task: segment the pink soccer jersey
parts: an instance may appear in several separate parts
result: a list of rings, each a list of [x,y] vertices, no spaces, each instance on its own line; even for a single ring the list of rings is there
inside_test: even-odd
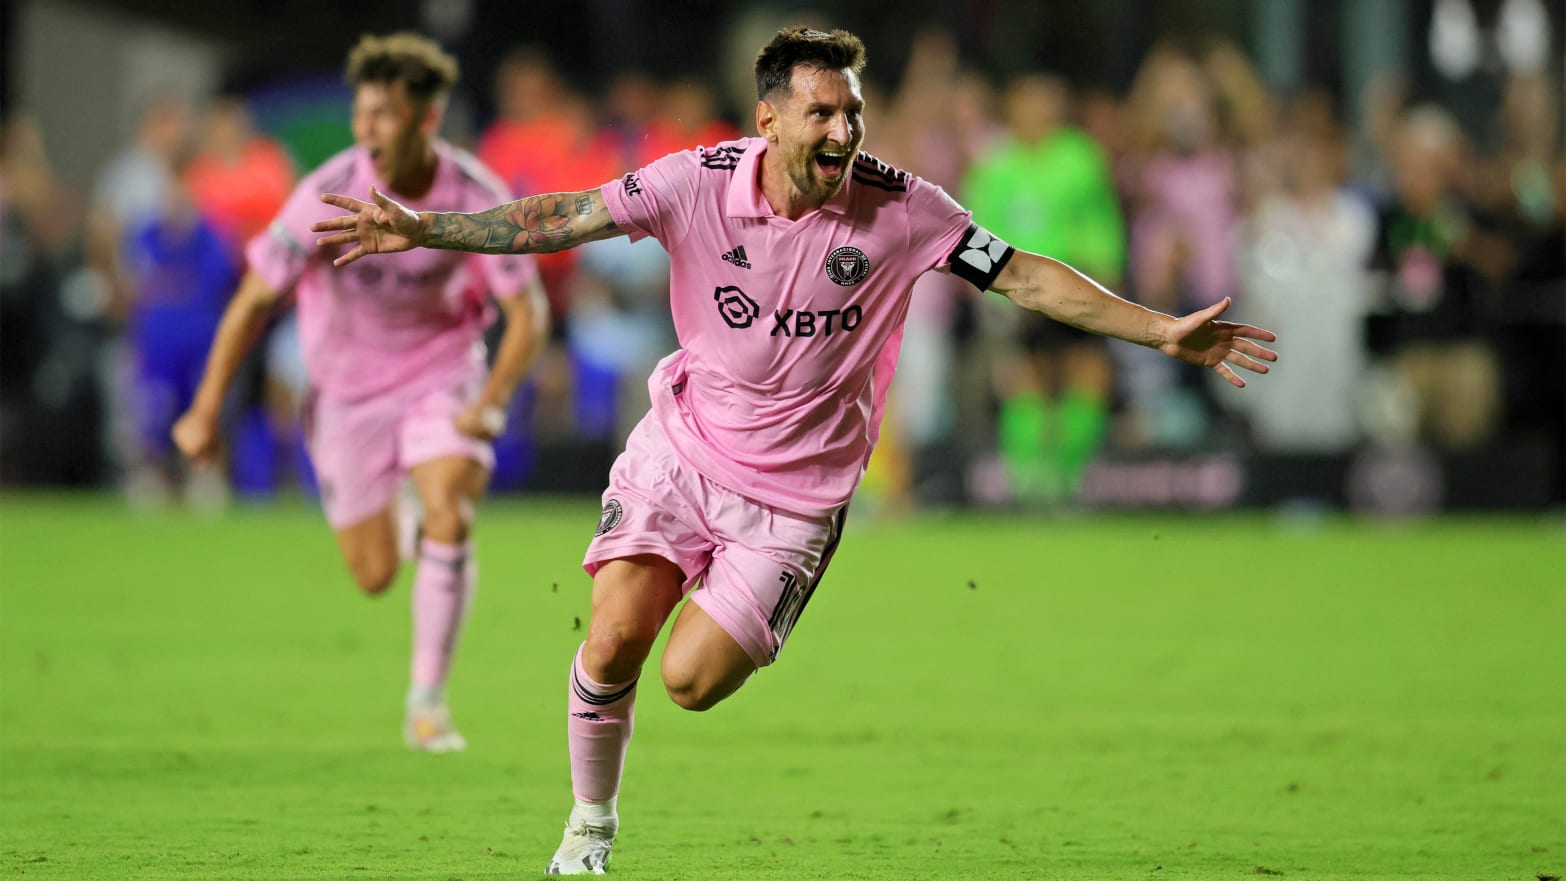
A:
[[[479,211],[511,199],[502,183],[469,153],[438,141],[435,180],[425,197],[410,200],[388,189],[376,175],[366,150],[355,146],[338,154],[300,181],[271,227],[250,241],[245,252],[251,269],[275,291],[296,291],[301,341],[310,382],[324,395],[349,401],[375,396],[393,388],[426,388],[456,380],[482,368],[481,334],[493,315],[486,307],[485,292],[504,299],[522,291],[538,272],[532,257],[524,255],[482,255],[420,249],[359,261],[339,270],[330,264],[345,248],[319,248],[310,224],[342,213],[319,200],[320,193],[331,192],[367,198],[372,184],[414,210]]]
[[[617,224],[635,239],[652,234],[671,255],[671,309],[681,348],[660,362],[649,381],[654,414],[678,454],[701,473],[746,496],[785,510],[813,514],[839,507],[853,495],[875,443],[915,278],[961,254],[968,258],[960,274],[985,287],[995,274],[967,272],[976,260],[997,271],[1010,252],[1000,245],[994,267],[980,242],[989,238],[942,189],[861,154],[839,192],[821,208],[793,221],[775,215],[759,188],[760,161],[768,145],[764,139],[753,138],[668,156],[603,187],[606,204]]]

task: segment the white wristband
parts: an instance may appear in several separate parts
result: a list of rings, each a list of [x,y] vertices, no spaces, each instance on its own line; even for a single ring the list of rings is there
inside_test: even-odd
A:
[[[507,421],[505,411],[499,407],[491,405],[483,408],[480,413],[479,420],[484,429],[493,435],[498,436],[504,432]]]

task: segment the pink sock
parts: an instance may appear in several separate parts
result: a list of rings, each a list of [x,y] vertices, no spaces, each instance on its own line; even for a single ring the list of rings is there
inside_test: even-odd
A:
[[[632,734],[636,680],[617,684],[597,683],[583,671],[580,647],[572,664],[568,703],[568,735],[573,793],[580,801],[603,802],[618,795],[626,749]]]
[[[412,595],[413,642],[411,678],[414,690],[426,694],[438,694],[444,686],[462,622],[476,587],[477,573],[470,542],[455,546],[425,537],[420,541],[417,568]]]

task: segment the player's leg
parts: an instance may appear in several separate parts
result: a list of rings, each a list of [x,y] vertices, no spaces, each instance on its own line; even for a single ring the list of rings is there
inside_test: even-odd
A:
[[[411,599],[413,639],[405,737],[410,747],[439,752],[461,750],[467,745],[452,724],[445,700],[445,686],[463,623],[477,589],[477,568],[470,538],[474,509],[487,484],[489,470],[485,464],[463,455],[441,457],[415,466],[409,474],[423,511],[423,533],[416,550],[416,571]]]
[[[570,716],[568,723],[574,795],[583,802],[604,802],[618,793],[625,749],[631,735],[636,683],[657,635],[683,593],[684,573],[673,563],[657,555],[643,554],[607,561],[594,574],[591,617],[587,637],[574,659],[568,699]]]
[[[654,420],[649,417],[633,430],[610,475],[598,527],[584,558],[584,567],[593,577],[592,613],[586,638],[573,660],[569,680],[567,721],[574,803],[561,844],[547,868],[551,874],[602,873],[618,828],[617,799],[627,747],[631,736],[638,678],[656,637],[682,595],[692,587],[710,563],[714,543],[707,531],[687,524],[702,524],[700,478],[680,463]]]
[[[394,429],[398,403],[384,401],[344,402],[311,395],[304,406],[307,444],[318,477],[325,514],[336,535],[343,558],[357,586],[368,595],[378,595],[390,587],[398,573],[399,563],[392,507],[398,476]]]
[[[695,711],[708,710],[737,691],[756,670],[774,662],[821,580],[841,537],[846,510],[815,517],[804,517],[776,510],[717,488],[710,488],[709,499],[715,502],[709,517],[723,544],[715,550],[702,582],[677,618],[662,658],[662,677],[670,697],[683,708]]]
[[[154,335],[147,329],[139,329],[129,336],[136,369],[133,374],[116,378],[125,393],[119,396],[134,424],[134,431],[116,432],[116,453],[123,454],[126,498],[134,509],[144,511],[163,510],[171,500],[169,465],[171,457],[170,430],[181,412],[177,381],[178,360],[170,354],[174,340]]]
[[[1081,487],[1085,472],[1098,453],[1106,436],[1109,420],[1109,404],[1114,385],[1113,363],[1105,340],[1066,326],[1076,341],[1062,348],[1063,389],[1058,402],[1060,463],[1067,499],[1074,499]]]
[[[638,554],[599,563],[593,579],[593,607],[587,637],[573,660],[568,692],[568,735],[574,803],[561,843],[547,868],[548,874],[602,874],[618,829],[617,797],[623,772],[626,751],[633,730],[636,683],[658,633],[683,594],[687,579],[681,567],[657,554]]]
[[[688,603],[677,617],[662,658],[661,671],[665,687],[671,699],[685,710],[705,711],[736,692],[758,668],[746,650],[716,621],[696,603]]]
[[[389,506],[349,525],[334,530],[341,553],[356,584],[367,595],[378,595],[386,591],[394,581],[399,567],[394,519]]]
[[[484,377],[477,373],[460,382],[439,385],[404,402],[397,428],[398,460],[406,467],[422,512],[421,536],[415,549],[416,569],[411,599],[412,645],[404,736],[409,747],[438,753],[465,749],[466,742],[451,723],[445,696],[446,682],[462,625],[476,595],[478,575],[475,550],[470,536],[476,505],[485,490],[495,460],[490,443],[463,434],[454,427],[457,416],[477,397]]]

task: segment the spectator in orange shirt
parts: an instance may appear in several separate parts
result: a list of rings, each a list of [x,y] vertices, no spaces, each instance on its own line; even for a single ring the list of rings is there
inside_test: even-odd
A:
[[[200,150],[186,170],[183,181],[203,216],[216,227],[237,266],[243,263],[241,250],[244,243],[260,232],[282,207],[296,179],[292,162],[281,144],[255,131],[251,114],[244,100],[237,96],[221,96],[207,110]]]

